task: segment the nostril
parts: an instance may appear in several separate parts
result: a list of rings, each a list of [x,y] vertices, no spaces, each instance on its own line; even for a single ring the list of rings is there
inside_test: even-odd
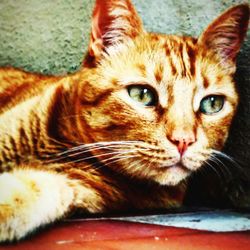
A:
[[[188,136],[190,137],[184,136],[181,137],[173,136],[170,138],[169,138],[172,143],[176,145],[181,156],[183,155],[189,146],[193,144],[196,140],[194,136]]]
[[[189,139],[184,139],[184,140],[187,145],[188,146],[189,146],[195,142],[195,138],[187,138]]]

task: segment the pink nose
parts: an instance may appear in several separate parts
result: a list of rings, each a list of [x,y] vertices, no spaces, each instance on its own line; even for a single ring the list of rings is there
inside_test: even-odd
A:
[[[170,139],[171,142],[176,145],[181,156],[185,153],[188,147],[196,141],[196,139],[194,133],[181,134],[173,133]]]

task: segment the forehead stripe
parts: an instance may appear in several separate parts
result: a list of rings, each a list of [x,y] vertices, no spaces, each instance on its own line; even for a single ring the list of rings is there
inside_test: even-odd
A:
[[[196,58],[196,54],[194,50],[194,48],[191,48],[187,43],[186,49],[190,63],[190,74],[191,76],[195,76],[196,71],[195,64]]]

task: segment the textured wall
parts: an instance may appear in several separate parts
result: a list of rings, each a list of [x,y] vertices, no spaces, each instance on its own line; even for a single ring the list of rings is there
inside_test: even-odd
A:
[[[27,70],[41,72],[49,74],[56,74],[75,71],[80,65],[88,42],[90,29],[89,22],[94,1],[84,0],[74,0],[70,1],[60,0],[42,0],[0,0],[0,64],[8,64],[27,69]]]
[[[83,56],[86,51],[90,29],[90,17],[94,0],[17,0],[0,0],[0,65],[11,65],[23,68],[30,71],[42,72],[48,74],[62,74],[66,72],[73,72],[80,66]],[[133,0],[136,7],[143,20],[147,30],[152,31],[165,33],[186,34],[198,36],[205,26],[222,11],[234,4],[242,2],[238,0],[156,0]],[[241,104],[230,136],[228,145],[226,150],[233,156],[238,159],[246,165],[245,173],[250,170],[250,63],[249,58],[250,52],[249,31],[248,39],[245,43],[238,60],[239,67],[237,77],[238,86],[241,94]]]

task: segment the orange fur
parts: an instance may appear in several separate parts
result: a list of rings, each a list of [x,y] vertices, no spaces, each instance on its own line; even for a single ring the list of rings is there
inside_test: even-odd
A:
[[[88,213],[98,213],[136,209],[170,208],[181,205],[186,189],[185,178],[201,167],[211,156],[214,151],[222,148],[227,137],[230,125],[238,105],[238,97],[233,78],[235,70],[235,58],[247,30],[249,15],[249,6],[241,5],[231,8],[212,23],[198,39],[178,36],[148,33],[144,31],[141,21],[129,0],[97,1],[93,14],[92,31],[88,54],[80,71],[71,75],[60,77],[36,75],[11,68],[1,68],[0,73],[0,132],[0,170],[5,173],[0,175],[0,229],[0,241],[20,239],[40,226],[57,220],[78,207]],[[225,104],[220,112],[210,115],[202,113],[200,106],[203,99],[211,95],[224,96]],[[155,97],[153,105],[146,106],[129,96],[129,88],[138,86]],[[36,215],[36,221],[31,220]]]

